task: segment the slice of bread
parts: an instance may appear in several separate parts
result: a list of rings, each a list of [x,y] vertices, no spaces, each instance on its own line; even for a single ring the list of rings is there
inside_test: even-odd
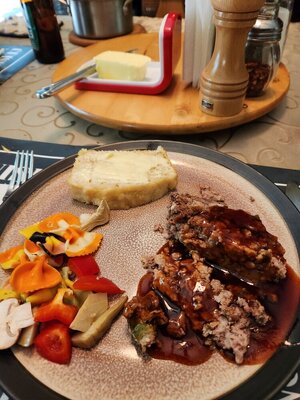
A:
[[[101,200],[105,199],[111,209],[127,209],[145,204],[158,199],[165,195],[168,191],[174,189],[177,184],[177,174],[169,159],[166,151],[160,146],[155,150],[114,151],[90,150],[84,149],[80,150],[76,159],[68,182],[71,188],[73,198],[82,202],[99,205]]]

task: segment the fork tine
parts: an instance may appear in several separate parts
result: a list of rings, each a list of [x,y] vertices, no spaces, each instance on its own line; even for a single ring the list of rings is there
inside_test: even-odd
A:
[[[19,184],[23,184],[28,179],[32,177],[33,173],[33,151],[30,152],[30,154],[28,150],[26,152],[22,151],[21,154],[19,169],[19,178],[17,182],[17,186],[19,186]]]
[[[12,175],[10,181],[8,188],[8,190],[13,190],[13,189],[15,185],[17,176],[19,160],[20,154],[18,150],[16,153],[15,161],[14,163]]]
[[[15,185],[17,187],[19,187],[21,183],[23,178],[23,174],[24,168],[23,169],[24,157],[24,151],[22,150],[20,154],[20,159],[19,163],[17,179]]]
[[[26,153],[24,153],[23,165],[19,166],[21,167],[21,184],[25,182],[27,179],[28,166],[28,162],[29,154],[27,150]]]
[[[34,160],[33,149],[30,153],[29,160],[28,176],[28,178],[31,178],[33,175]]]
[[[11,178],[6,192],[2,200],[5,201],[15,189],[16,189],[28,179],[32,177],[33,173],[34,160],[34,156],[33,151],[29,152],[28,149],[25,153],[23,150],[21,152],[17,150]]]

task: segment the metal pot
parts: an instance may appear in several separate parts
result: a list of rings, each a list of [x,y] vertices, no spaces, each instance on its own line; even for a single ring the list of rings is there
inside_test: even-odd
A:
[[[133,28],[132,0],[69,0],[69,3],[71,12],[74,31],[76,35],[81,37],[95,39],[107,38],[124,35],[131,32]]]

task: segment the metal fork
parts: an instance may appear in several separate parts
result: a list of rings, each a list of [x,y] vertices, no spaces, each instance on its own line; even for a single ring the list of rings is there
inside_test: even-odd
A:
[[[16,154],[12,175],[6,192],[3,198],[3,203],[11,194],[15,190],[28,179],[32,177],[33,173],[34,156],[32,150],[31,152],[22,150],[21,152],[17,150]]]

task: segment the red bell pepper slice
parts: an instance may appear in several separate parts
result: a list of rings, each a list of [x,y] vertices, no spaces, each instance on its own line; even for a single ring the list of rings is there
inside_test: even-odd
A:
[[[72,346],[71,341],[70,332],[69,328],[65,325],[59,322],[51,322],[44,327],[39,334],[35,337],[34,342],[37,352],[44,358],[50,361],[60,364],[67,364],[70,362],[72,353]]]
[[[68,305],[63,303],[63,299],[65,292],[69,290],[65,288],[59,288],[55,296],[52,301],[46,304],[39,307],[35,312],[34,317],[35,321],[40,322],[45,322],[54,320],[59,321],[68,326],[69,326],[75,317],[77,313],[78,309],[75,305]]]
[[[84,255],[86,256],[82,256],[70,257],[68,260],[68,265],[71,271],[76,274],[77,277],[79,277],[87,275],[97,275],[100,273],[100,269],[94,257],[90,255]]]
[[[120,289],[117,285],[110,280],[106,278],[93,275],[89,275],[87,276],[83,276],[78,278],[74,283],[73,287],[74,289],[90,291],[97,292],[104,292],[108,294],[120,294],[124,292],[124,290]]]

